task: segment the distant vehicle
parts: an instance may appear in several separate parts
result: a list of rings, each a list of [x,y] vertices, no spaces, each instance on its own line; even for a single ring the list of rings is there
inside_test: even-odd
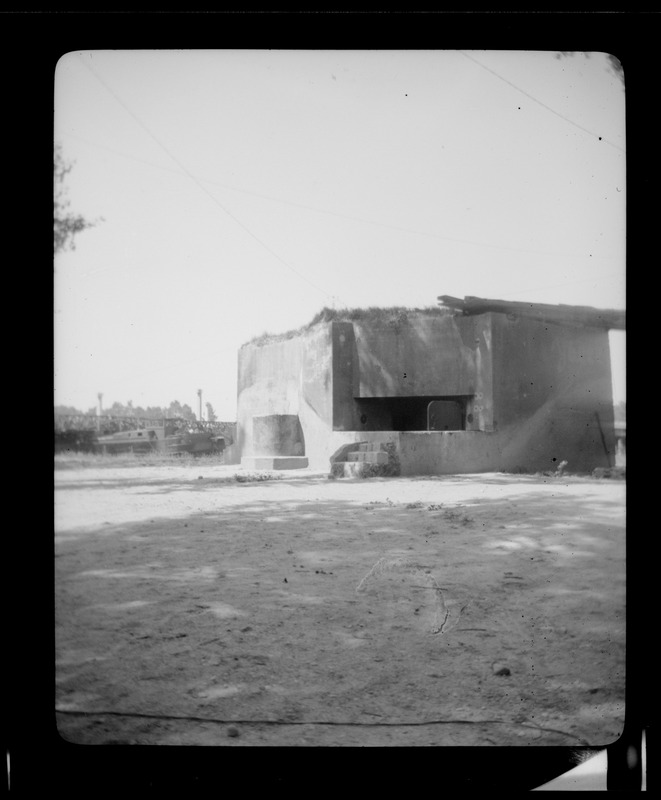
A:
[[[189,453],[195,455],[210,453],[222,453],[225,448],[225,438],[214,431],[206,429],[198,423],[180,419],[165,419],[162,425],[145,426],[141,428],[96,436],[95,447],[96,452],[113,454],[131,452],[135,453],[156,452],[175,454]]]

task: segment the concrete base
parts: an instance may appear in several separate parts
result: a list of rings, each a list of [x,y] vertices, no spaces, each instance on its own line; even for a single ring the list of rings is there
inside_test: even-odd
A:
[[[308,468],[308,458],[300,456],[264,456],[262,457],[242,457],[241,462],[241,468],[260,470],[284,470]]]
[[[400,474],[400,467],[396,444],[377,441],[371,442],[362,442],[346,446],[337,453],[331,464],[330,477],[335,478],[363,478],[395,476]]]

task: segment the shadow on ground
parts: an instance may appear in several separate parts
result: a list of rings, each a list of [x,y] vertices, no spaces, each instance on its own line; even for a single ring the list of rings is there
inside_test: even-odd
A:
[[[434,480],[421,500],[417,481],[409,500],[383,498],[388,480],[342,482],[353,499],[324,498],[294,493],[278,499],[278,487],[322,488],[319,477],[238,485],[201,481],[162,480],[116,492],[120,503],[152,500],[155,511],[164,498],[209,492],[217,502],[208,510],[56,532],[55,590],[58,730],[67,741],[85,744],[317,747],[560,747],[603,746],[619,736],[624,711],[624,553],[620,503],[584,495],[563,496],[541,482],[524,481],[527,492],[484,500],[474,479],[475,491],[460,502],[445,502],[431,490],[458,483]],[[232,486],[232,502],[224,507],[222,494]]]

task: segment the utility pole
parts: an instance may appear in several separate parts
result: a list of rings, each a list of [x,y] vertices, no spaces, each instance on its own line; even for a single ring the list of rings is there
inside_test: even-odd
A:
[[[199,421],[202,422],[202,389],[198,389],[197,392],[199,400]]]
[[[102,403],[103,393],[98,393],[97,396],[98,400],[97,415],[97,431],[100,431],[101,427],[101,417],[103,409],[102,408]]]

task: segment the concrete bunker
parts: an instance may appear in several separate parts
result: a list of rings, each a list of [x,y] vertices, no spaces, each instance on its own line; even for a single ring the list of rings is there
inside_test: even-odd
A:
[[[442,474],[499,471],[542,471],[567,461],[569,471],[582,472],[614,465],[616,450],[608,330],[625,328],[625,312],[573,306],[557,306],[482,299],[441,297],[437,308],[324,310],[308,325],[281,335],[262,337],[240,348],[237,408],[237,443],[242,465],[262,468],[331,467],[341,453],[348,463],[371,464],[372,474],[381,467],[407,475]]]

